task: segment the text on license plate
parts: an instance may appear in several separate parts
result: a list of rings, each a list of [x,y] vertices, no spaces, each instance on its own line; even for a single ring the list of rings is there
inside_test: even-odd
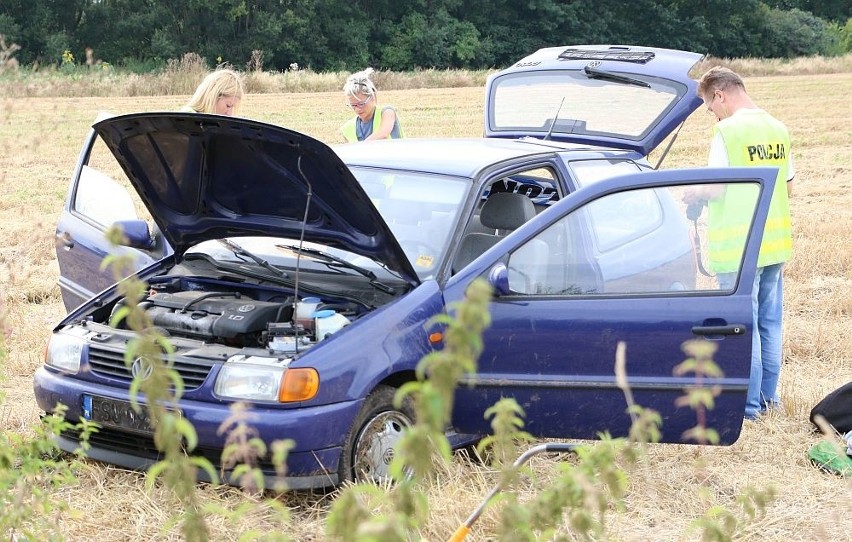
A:
[[[134,432],[150,434],[152,431],[146,406],[140,404],[141,410],[137,412],[129,402],[115,399],[89,395],[83,395],[83,418],[98,423],[105,427],[112,427]]]

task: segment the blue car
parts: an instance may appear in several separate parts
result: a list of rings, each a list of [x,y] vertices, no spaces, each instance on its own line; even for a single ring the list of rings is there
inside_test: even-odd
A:
[[[426,322],[462,298],[472,280],[487,279],[494,293],[479,367],[458,390],[449,436],[458,447],[490,431],[482,413],[500,397],[514,397],[525,410],[527,431],[540,437],[595,438],[602,432],[625,436],[631,421],[613,369],[617,345],[626,343],[628,380],[637,403],[661,413],[663,442],[683,442],[683,432],[697,423],[694,411],[675,403],[689,385],[712,386],[721,390],[706,423],[718,431],[721,445],[735,442],[741,430],[751,359],[751,293],[760,241],[776,171],[758,168],[657,170],[646,158],[701,104],[688,73],[702,55],[680,51],[630,47],[588,46],[543,49],[489,78],[486,91],[485,137],[472,139],[406,139],[331,147],[306,135],[253,120],[188,113],[143,113],[103,118],[95,123],[82,149],[56,235],[63,297],[69,313],[52,332],[44,364],[34,376],[35,398],[45,413],[64,403],[68,421],[91,420],[102,427],[90,439],[89,457],[129,468],[145,468],[160,459],[147,420],[129,407],[131,379],[145,376],[145,363],[125,364],[125,348],[135,333],[112,319],[126,304],[114,282],[133,272],[149,286],[140,306],[175,348],[169,359],[186,384],[178,409],[199,433],[197,452],[218,464],[224,443],[217,431],[235,401],[249,403],[258,435],[267,442],[288,437],[296,443],[286,462],[290,488],[329,487],[344,481],[383,478],[401,430],[413,421],[410,409],[392,405],[394,390],[415,378],[415,366],[424,355],[440,347]],[[681,203],[684,191],[707,183],[734,186],[753,202],[753,226],[743,243],[741,263],[734,289],[725,289],[700,265],[707,226]],[[723,376],[697,380],[672,373],[685,356],[681,344],[696,337],[715,342]],[[104,255],[118,252],[132,256],[132,265],[116,276],[98,268]],[[102,233],[115,222],[124,229],[126,246],[109,247]],[[80,435],[70,430],[57,437],[63,450],[77,450]],[[273,478],[272,464],[259,465]]]

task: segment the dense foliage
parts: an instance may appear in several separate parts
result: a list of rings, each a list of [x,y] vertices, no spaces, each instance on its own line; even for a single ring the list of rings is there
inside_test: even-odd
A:
[[[625,43],[693,50],[721,57],[786,58],[807,55],[838,55],[852,50],[852,4],[847,0],[634,0],[626,3],[621,0],[209,0],[4,0],[0,6],[0,34],[22,47],[17,57],[23,65],[61,64],[66,50],[79,62],[86,58],[86,48],[93,49],[89,59],[142,70],[159,67],[189,51],[201,54],[211,65],[226,62],[242,68],[254,58],[252,67],[283,70],[294,64],[320,71],[360,69],[368,65],[393,70],[424,68],[486,68],[503,66],[540,47],[576,43]]]

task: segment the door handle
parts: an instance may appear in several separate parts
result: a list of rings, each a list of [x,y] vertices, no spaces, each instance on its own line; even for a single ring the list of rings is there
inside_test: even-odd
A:
[[[701,325],[692,327],[692,334],[697,335],[741,335],[745,334],[747,329],[745,325],[741,324],[731,324],[727,325]]]
[[[67,249],[73,248],[75,244],[69,232],[65,231],[67,232],[57,233],[56,236],[57,240]]]

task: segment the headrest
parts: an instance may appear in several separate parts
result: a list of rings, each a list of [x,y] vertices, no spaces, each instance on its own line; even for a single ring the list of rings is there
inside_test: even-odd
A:
[[[489,196],[482,208],[480,214],[480,221],[482,225],[490,229],[514,230],[536,215],[534,204],[527,196],[521,194],[502,192],[497,192]]]

